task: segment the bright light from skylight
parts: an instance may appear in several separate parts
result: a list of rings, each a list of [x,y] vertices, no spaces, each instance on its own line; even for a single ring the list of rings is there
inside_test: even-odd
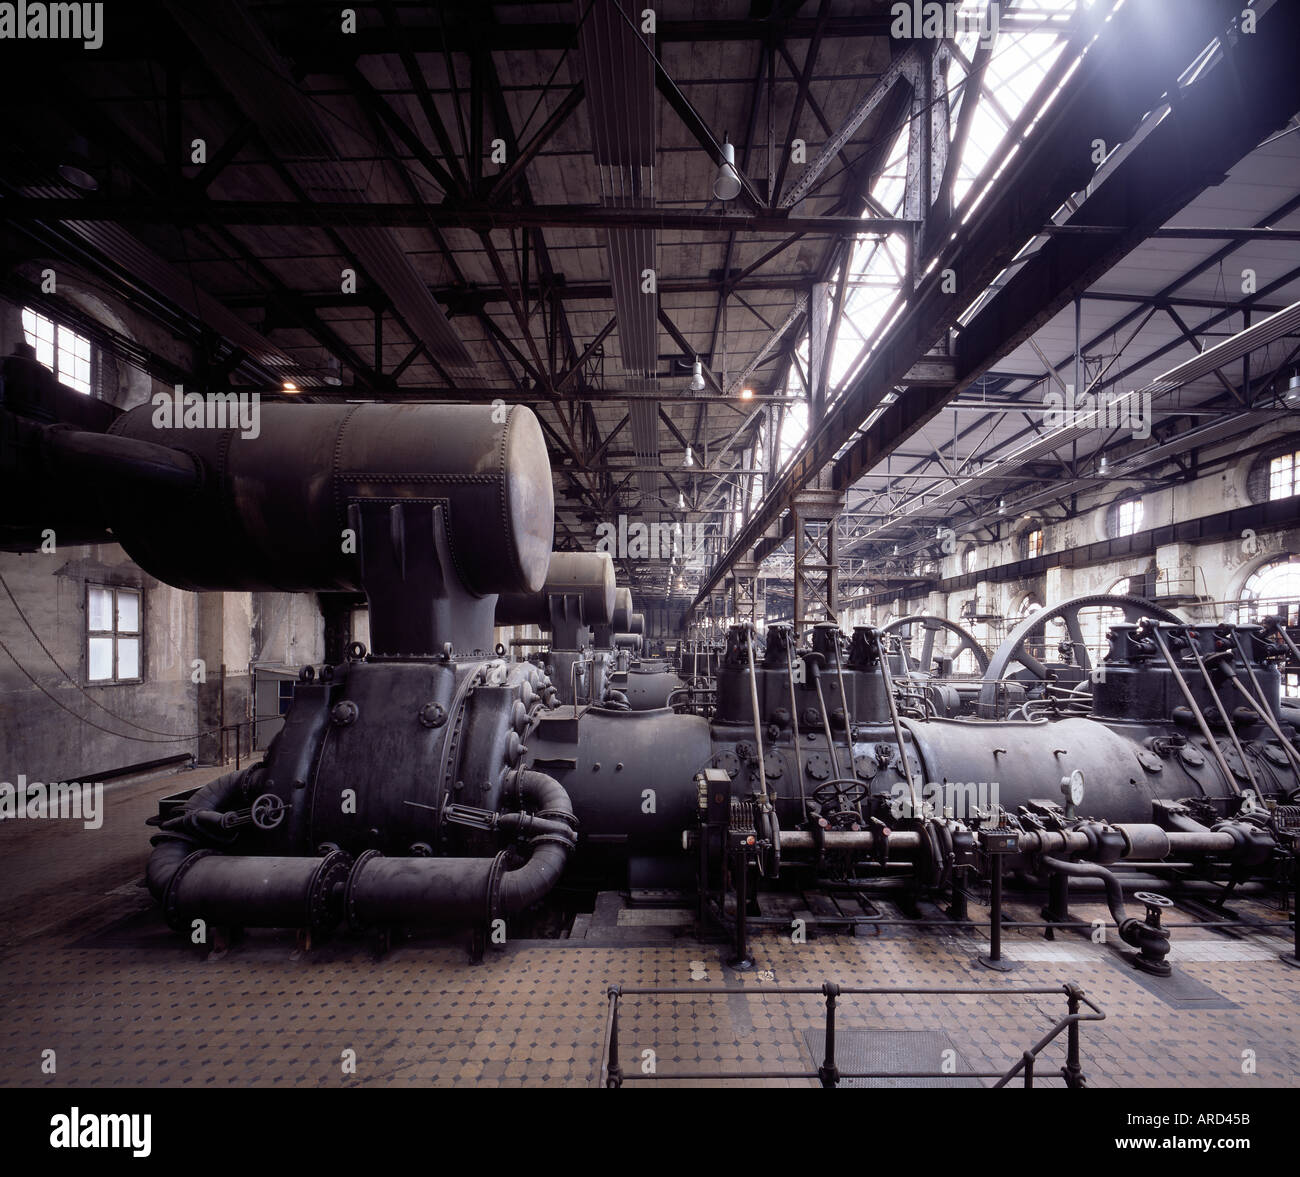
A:
[[[1081,8],[1091,8],[1098,0],[1028,0],[1023,4],[1004,2],[999,9],[998,32],[991,44],[982,86],[954,183],[955,206],[959,211],[984,167],[1006,150],[1006,135],[1064,49],[1068,18]],[[832,404],[868,356],[875,343],[901,306],[906,293],[906,247],[901,233],[879,239],[862,237],[853,244],[844,314],[828,365]],[[946,79],[951,128],[955,131],[965,95],[964,78],[979,48],[979,13],[987,20],[988,0],[968,0],[962,5],[963,25]],[[893,217],[904,217],[908,143],[913,121],[909,120],[895,141],[884,166],[871,189],[873,209]],[[807,435],[807,409],[801,402],[787,408],[781,428],[780,461],[782,468]],[[800,377],[792,370],[786,390],[792,394],[803,394]],[[808,372],[808,343],[806,338],[797,351],[803,371]],[[1008,27],[1006,17],[1017,14],[1016,27]],[[830,298],[838,281],[838,273],[830,284]],[[926,115],[914,121],[919,131]]]

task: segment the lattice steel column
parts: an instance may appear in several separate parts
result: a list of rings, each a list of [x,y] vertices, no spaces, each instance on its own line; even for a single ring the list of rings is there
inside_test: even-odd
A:
[[[732,571],[732,596],[733,614],[736,624],[751,623],[759,626],[765,619],[764,583],[761,577],[758,564],[750,562],[734,564]]]
[[[836,537],[837,519],[844,507],[844,497],[841,491],[809,488],[795,496],[791,508],[794,527],[794,623],[797,635],[818,622],[838,620],[838,577]]]
[[[711,637],[716,637],[725,629],[727,612],[727,598],[725,593],[716,592],[709,595],[708,602],[708,623]]]

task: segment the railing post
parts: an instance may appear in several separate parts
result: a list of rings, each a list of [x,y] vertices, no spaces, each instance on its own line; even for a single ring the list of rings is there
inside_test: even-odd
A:
[[[1029,1089],[1033,1088],[1034,1084],[1034,1073],[1035,1057],[1032,1052],[1028,1050],[1023,1052],[1024,1070],[1024,1088]]]
[[[1067,1030],[1067,1061],[1061,1072],[1069,1088],[1083,1088],[1086,1084],[1080,1061],[1079,1015],[1081,992],[1078,986],[1071,982],[1065,985],[1069,1015],[1072,1019]]]
[[[1010,837],[999,832],[991,833],[986,839],[986,849],[991,859],[990,936],[990,951],[988,955],[977,956],[978,963],[987,968],[1001,972],[1010,972],[1015,966],[1001,958],[1001,946],[1003,888],[1003,861],[1005,853],[1012,849]]]
[[[826,998],[825,1041],[824,1060],[818,1072],[821,1083],[824,1088],[836,1088],[839,1078],[835,1056],[835,1020],[836,998],[841,989],[837,984],[828,981],[823,984],[822,990]]]
[[[1066,923],[1070,921],[1069,900],[1069,877],[1059,873],[1051,873],[1048,880],[1049,894],[1048,904],[1040,912],[1049,925],[1044,932],[1045,939],[1054,941],[1054,930],[1050,925],[1054,923]]]
[[[1292,911],[1293,935],[1293,946],[1291,953],[1279,953],[1279,960],[1293,967],[1300,967],[1300,834],[1295,834],[1292,841],[1291,854],[1291,863],[1293,882]]]
[[[947,914],[951,920],[958,922],[965,921],[968,917],[968,908],[967,895],[963,887],[965,880],[962,869],[959,865],[953,869],[950,884],[950,906]]]
[[[747,931],[748,884],[748,855],[744,846],[738,846],[734,852],[734,876],[736,896],[734,958],[730,965],[735,969],[743,971],[753,967],[754,961],[748,950]]]
[[[611,1089],[622,1088],[623,1074],[619,1059],[618,1035],[620,987],[614,984],[607,990],[610,1006],[611,1027],[609,1045],[609,1058],[607,1071],[606,1086]]]

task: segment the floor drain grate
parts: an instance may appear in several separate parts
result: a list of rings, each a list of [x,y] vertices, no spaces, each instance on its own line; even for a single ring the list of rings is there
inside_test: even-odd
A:
[[[838,1030],[835,1037],[837,1069],[842,1072],[886,1071],[891,1072],[930,1072],[943,1069],[946,1058],[957,1073],[973,1069],[957,1052],[947,1034],[941,1031],[906,1031],[884,1030],[850,1031]],[[917,1088],[982,1087],[979,1079],[909,1078],[887,1079],[845,1079],[838,1085],[847,1088]],[[815,1066],[820,1066],[824,1058],[824,1029],[805,1029],[804,1036]]]

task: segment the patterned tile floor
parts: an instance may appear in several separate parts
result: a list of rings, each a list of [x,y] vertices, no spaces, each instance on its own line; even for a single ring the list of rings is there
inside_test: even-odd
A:
[[[775,934],[755,937],[756,970],[741,975],[724,966],[725,945],[698,942],[682,918],[626,909],[617,895],[601,895],[595,912],[578,920],[571,939],[513,942],[473,966],[459,944],[433,940],[405,943],[379,958],[361,941],[337,940],[303,953],[286,933],[254,933],[224,953],[205,956],[166,930],[139,882],[148,845],[142,823],[161,795],[209,776],[193,773],[110,788],[104,828],[93,832],[54,823],[0,823],[0,873],[8,900],[0,917],[0,1086],[593,1086],[599,1079],[608,986],[728,986],[730,994],[624,999],[620,1055],[630,1076],[652,1059],[659,1072],[686,1075],[674,1085],[713,1085],[728,1070],[814,1070],[805,1032],[822,1026],[823,998],[772,993],[773,986],[816,986],[826,979],[857,986],[1052,986],[1074,980],[1106,1011],[1106,1021],[1082,1027],[1084,1068],[1093,1087],[1292,1087],[1300,1085],[1300,972],[1277,961],[1285,932],[1234,937],[1198,929],[1175,930],[1175,978],[1163,983],[1139,974],[1111,948],[1068,932],[1049,943],[1037,932],[1009,932],[1003,944],[1017,971],[1001,978],[974,963],[987,944],[975,931],[881,928],[879,934],[820,936],[799,945]],[[837,1018],[841,1031],[944,1031],[961,1071],[1004,1069],[1065,1011],[1062,996],[990,995],[844,997]],[[1063,1038],[1046,1050],[1037,1073],[1050,1086],[1064,1057]],[[1286,917],[1256,902],[1239,902],[1236,910],[1273,922]],[[1037,919],[1037,907],[1012,898],[1006,918]],[[1072,910],[1083,920],[1104,912],[1081,901]],[[916,1057],[916,1069],[940,1069],[946,1060]],[[764,1085],[810,1086],[809,1080],[770,1079]]]

